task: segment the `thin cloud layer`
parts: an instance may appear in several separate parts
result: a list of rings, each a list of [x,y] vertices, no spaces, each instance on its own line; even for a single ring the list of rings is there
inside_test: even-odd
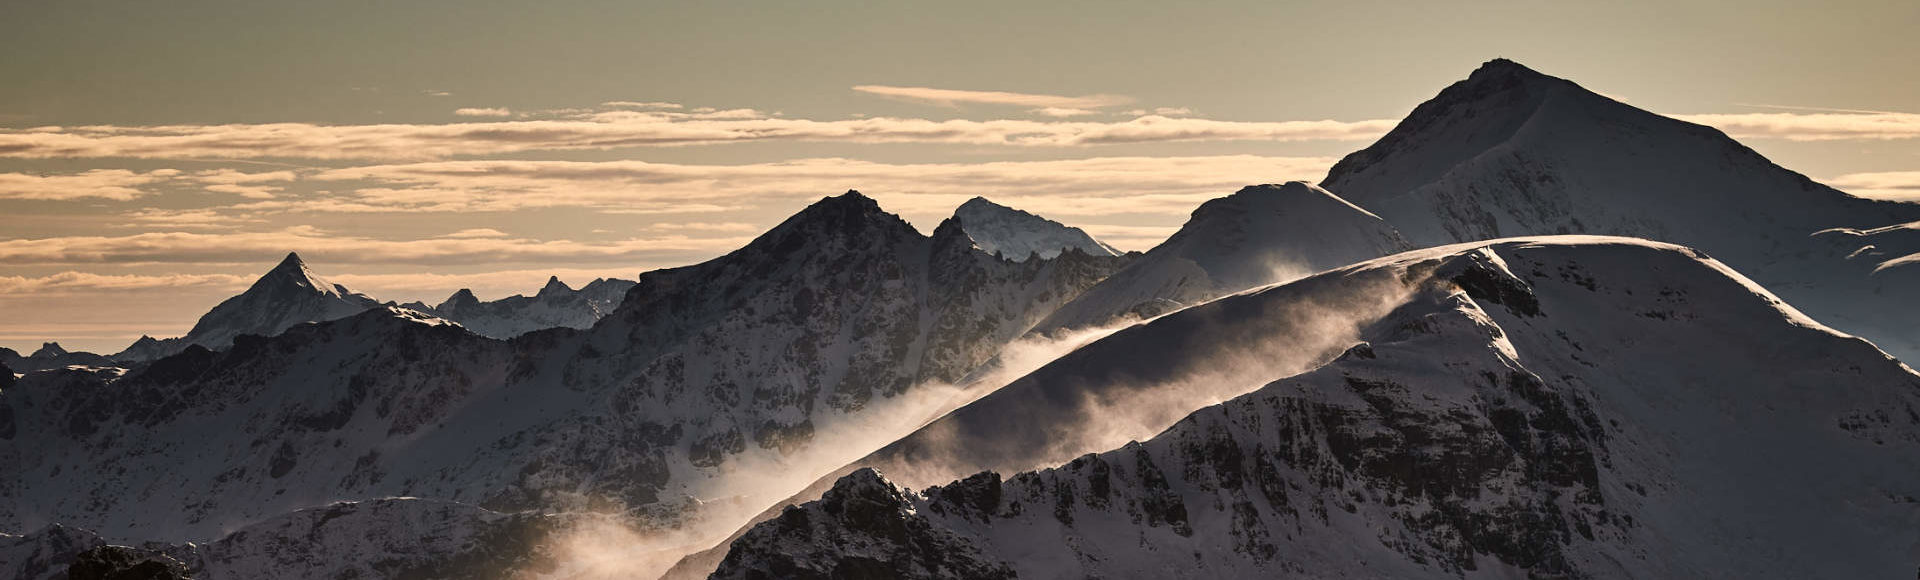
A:
[[[1775,113],[1705,114],[1674,115],[1680,119],[1717,128],[1737,139],[1775,138],[1796,141],[1870,140],[1891,140],[1920,138],[1920,114],[1885,112],[1856,112],[1792,113]]]
[[[854,188],[880,198],[889,210],[902,213],[945,213],[970,196],[985,195],[1046,215],[1084,216],[1127,213],[1183,216],[1204,200],[1230,193],[1245,184],[1319,178],[1335,160],[1330,157],[1277,157],[1234,155],[1193,157],[1109,157],[1065,160],[972,163],[893,164],[837,158],[740,165],[692,165],[623,161],[601,162],[537,161],[454,161],[357,167],[323,171],[305,177],[312,181],[338,181],[373,184],[336,198],[279,203],[265,202],[235,207],[255,211],[511,211],[529,208],[571,206],[644,213],[725,211],[771,200],[809,199]]]
[[[119,236],[74,236],[0,241],[0,264],[35,265],[174,263],[227,264],[270,262],[290,250],[297,251],[310,260],[346,264],[416,264],[441,266],[475,264],[530,263],[576,264],[621,261],[647,265],[675,252],[719,252],[744,244],[750,236],[696,238],[682,235],[666,235],[602,243],[498,237],[389,240],[337,235],[304,226],[265,232],[211,233],[191,232],[153,232]]]
[[[142,173],[118,169],[95,169],[74,174],[56,175],[37,175],[21,173],[0,173],[0,199],[27,200],[57,200],[102,199],[124,201],[152,194],[144,186],[168,180],[180,174],[179,170],[165,169]]]
[[[323,125],[296,123],[208,125],[45,127],[22,130],[0,130],[0,158],[144,158],[385,160],[412,161],[536,151],[596,150],[774,141],[838,142],[871,144],[922,143],[1022,147],[1069,147],[1162,142],[1225,141],[1366,141],[1384,134],[1396,121],[1227,121],[1147,115],[1120,122],[1011,120],[935,120],[904,118],[872,118],[826,121],[768,117],[750,109],[699,112],[612,111],[583,118],[437,124]]]
[[[0,199],[25,200],[72,200],[95,199],[127,201],[156,194],[161,186],[195,187],[203,191],[234,194],[245,198],[262,199],[271,198],[284,188],[272,184],[297,179],[292,171],[247,173],[231,169],[223,169],[189,172],[176,169],[159,169],[143,172],[120,169],[93,169],[75,173],[53,174],[0,173]]]
[[[1861,197],[1907,201],[1920,201],[1920,171],[1894,171],[1892,172],[1873,172],[1846,174],[1825,181],[1827,184]]]
[[[1133,100],[1126,96],[1111,95],[1067,96],[997,91],[984,91],[877,85],[859,85],[851,88],[856,91],[891,98],[936,104],[949,107],[964,103],[1018,106],[1043,109],[1047,108],[1079,110],[1097,109],[1128,104]]]

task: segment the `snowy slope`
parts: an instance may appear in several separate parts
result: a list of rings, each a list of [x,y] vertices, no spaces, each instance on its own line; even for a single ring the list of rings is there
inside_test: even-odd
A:
[[[735,542],[715,578],[869,576],[909,578],[1070,577],[1140,578],[1488,578],[1543,577],[1838,578],[1903,577],[1911,572],[1920,494],[1920,376],[1871,345],[1820,326],[1724,266],[1684,248],[1621,238],[1566,237],[1467,244],[1397,255],[1320,278],[1378,273],[1419,281],[1389,314],[1366,326],[1344,354],[1328,363],[1196,412],[1146,441],[1005,478],[991,471],[919,492],[905,491],[866,468],[844,477],[818,501],[787,510]],[[1299,300],[1280,287],[1215,303]]]
[[[537,330],[560,327],[586,329],[614,310],[636,282],[627,280],[602,278],[594,280],[577,290],[568,287],[556,277],[551,277],[544,287],[532,297],[517,295],[493,301],[481,302],[469,289],[461,289],[437,306],[409,305],[413,309],[454,321],[478,334],[505,339]]]
[[[224,352],[191,347],[114,383],[72,372],[37,373],[0,393],[0,463],[19,467],[0,473],[0,530],[33,530],[54,522],[91,529],[113,540],[209,541],[241,526],[338,500],[407,496],[465,503],[497,511],[544,510],[614,512],[660,542],[711,542],[702,526],[714,525],[722,538],[751,515],[826,471],[915,427],[945,405],[957,381],[1058,306],[1118,268],[1121,260],[1068,251],[1051,260],[1008,262],[979,251],[953,221],[926,237],[857,192],[820,201],[738,251],[700,265],[646,273],[621,307],[588,330],[548,329],[500,342],[439,318],[392,306],[293,329],[274,337],[244,337]]]
[[[983,197],[973,197],[957,208],[953,216],[961,223],[962,228],[982,250],[990,254],[997,254],[1014,261],[1024,261],[1036,255],[1042,258],[1053,258],[1067,248],[1073,248],[1093,256],[1117,256],[1122,253],[1096,240],[1079,228],[1065,225],[1034,214],[997,204]]]
[[[1339,161],[1321,185],[1385,218],[1415,243],[1424,246],[1520,235],[1581,234],[1623,235],[1671,242],[1697,248],[1727,262],[1824,322],[1868,338],[1901,356],[1920,357],[1920,310],[1902,302],[1920,287],[1875,272],[1883,263],[1920,254],[1920,237],[1886,233],[1920,221],[1920,205],[1873,201],[1853,197],[1778,166],[1716,130],[1656,115],[1506,60],[1494,60],[1421,105],[1380,141]]]
[[[1407,243],[1383,220],[1314,185],[1300,182],[1253,186],[1201,205],[1179,231],[1120,272],[1053,314],[1039,326],[1042,331],[1105,325],[1117,318],[1148,318],[1250,288],[1295,279],[1311,273],[1408,249]]]

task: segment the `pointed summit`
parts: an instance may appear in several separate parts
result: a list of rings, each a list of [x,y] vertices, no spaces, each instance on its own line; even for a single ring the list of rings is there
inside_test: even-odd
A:
[[[1652,113],[1509,61],[1495,59],[1423,103],[1380,140],[1338,162],[1321,185],[1395,224],[1414,244],[1428,246],[1529,235],[1576,234],[1628,236],[1678,244],[1704,251],[1765,285],[1822,322],[1865,337],[1903,357],[1920,351],[1920,313],[1892,296],[1913,296],[1915,290],[1873,273],[1881,261],[1858,258],[1861,250],[1891,257],[1920,253],[1920,245],[1862,235],[1818,235],[1824,232],[1864,231],[1920,221],[1920,206],[1855,198],[1777,165],[1718,130]]]
[[[289,252],[286,257],[254,283],[248,290],[217,305],[199,320],[180,345],[197,344],[213,349],[225,349],[233,338],[242,334],[273,336],[296,324],[341,318],[381,305],[378,301],[328,281],[313,272],[297,253]]]
[[[537,298],[542,298],[564,296],[571,295],[574,291],[573,289],[558,279],[557,276],[551,276],[545,285],[540,289],[536,295]]]
[[[840,195],[825,197],[799,211],[757,238],[739,251],[783,254],[809,249],[837,252],[866,252],[889,251],[908,241],[925,238],[916,229],[898,216],[884,211],[876,201],[855,190],[849,190]]]
[[[1048,260],[1069,248],[1078,249],[1093,256],[1118,256],[1120,252],[1088,235],[1085,231],[1027,212],[995,203],[983,197],[975,196],[957,208],[954,214],[962,228],[984,252],[997,253],[1010,260],[1023,261],[1035,255]]]
[[[301,257],[295,252],[290,251],[276,267],[271,271],[286,271],[303,270],[307,267]]]

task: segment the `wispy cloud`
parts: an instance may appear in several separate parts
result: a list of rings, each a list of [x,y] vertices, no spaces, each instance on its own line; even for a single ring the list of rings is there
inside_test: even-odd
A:
[[[669,102],[647,101],[608,101],[600,104],[604,107],[623,109],[662,110],[671,110],[684,109],[683,105]]]
[[[1044,107],[1031,111],[1036,114],[1049,117],[1061,118],[1083,116],[1087,116],[1099,114],[1099,111],[1087,109],[1051,107]]]
[[[859,85],[851,88],[855,91],[892,98],[950,106],[966,103],[1016,106],[1034,108],[1079,109],[1098,109],[1132,103],[1132,98],[1116,95],[1068,96],[997,91],[986,91],[876,85]]]
[[[0,294],[56,294],[80,291],[116,291],[164,288],[206,287],[233,289],[243,288],[253,280],[245,276],[224,274],[115,275],[107,275],[75,271],[67,271],[49,275],[35,277],[21,276],[0,276]]]
[[[248,159],[271,158],[411,160],[532,151],[585,150],[776,141],[868,143],[929,143],[1023,147],[1070,147],[1159,142],[1224,141],[1363,141],[1377,138],[1396,124],[1394,120],[1340,121],[1224,121],[1151,115],[1118,122],[999,120],[982,121],[873,118],[826,121],[779,118],[745,118],[747,109],[703,113],[609,112],[586,119],[509,121],[446,124],[318,125],[296,123],[213,125],[46,127],[22,130],[0,130],[0,158],[171,158]]]
[[[157,232],[120,236],[74,236],[0,241],[0,263],[23,265],[126,263],[194,263],[227,264],[270,261],[288,251],[297,251],[310,259],[343,264],[423,264],[441,266],[468,264],[532,263],[574,264],[622,261],[649,263],[676,252],[716,253],[744,244],[749,237],[701,238],[667,235],[602,243],[516,238],[433,238],[409,240],[391,240],[339,235],[304,226],[266,232],[212,233],[182,232]]]
[[[454,115],[472,117],[509,117],[514,114],[509,108],[459,108],[454,111]]]
[[[168,180],[180,174],[179,170],[163,169],[143,173],[118,169],[97,169],[71,174],[39,175],[20,173],[0,173],[0,199],[31,200],[67,200],[86,199],[129,200],[151,194],[144,186]]]
[[[631,213],[714,212],[785,200],[802,200],[854,188],[881,198],[890,210],[906,213],[943,213],[975,194],[1020,202],[1022,209],[1060,215],[1154,214],[1183,216],[1201,201],[1226,194],[1246,184],[1320,178],[1335,159],[1328,157],[1277,157],[1236,155],[1192,157],[1105,157],[1063,160],[969,163],[891,164],[840,158],[811,159],[744,165],[694,165],[622,161],[600,162],[536,161],[453,161],[343,168],[308,175],[306,180],[371,184],[330,199],[243,204],[235,207],[251,211],[512,211],[530,208],[572,206]]]
[[[1682,120],[1715,127],[1738,139],[1758,139],[1773,138],[1797,141],[1865,140],[1920,139],[1920,114],[1884,112],[1855,112],[1783,113],[1700,114],[1673,116]]]
[[[1920,171],[1893,171],[1891,172],[1871,172],[1847,174],[1824,180],[1827,184],[1861,197],[1907,201],[1920,201]]]
[[[205,191],[234,194],[243,197],[260,199],[271,198],[281,187],[267,184],[294,180],[297,176],[291,171],[248,173],[227,169],[188,172],[175,169],[159,169],[143,172],[120,169],[94,169],[75,173],[50,174],[0,173],[0,199],[33,200],[65,200],[98,199],[125,201],[156,194],[158,186],[173,185],[197,187]]]
[[[258,218],[230,213],[217,208],[173,209],[157,208],[143,208],[124,215],[128,222],[123,226],[130,227],[187,229],[204,230],[211,229],[226,230],[235,229],[244,224],[262,222]]]

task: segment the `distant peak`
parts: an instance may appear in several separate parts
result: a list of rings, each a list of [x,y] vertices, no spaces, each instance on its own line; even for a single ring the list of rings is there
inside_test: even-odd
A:
[[[470,289],[464,288],[458,290],[451,295],[444,301],[433,308],[444,313],[452,310],[456,310],[462,307],[479,303],[479,301]]]
[[[45,342],[42,347],[29,356],[33,358],[50,358],[62,356],[69,354],[67,350],[62,347],[56,342]]]
[[[282,261],[271,270],[271,272],[296,272],[305,269],[306,265],[300,256],[295,252],[289,252]]]
[[[959,206],[959,210],[998,209],[1002,210],[1011,209],[1007,206],[996,203],[982,196],[976,196],[969,199]]]
[[[536,296],[542,297],[572,293],[573,289],[558,279],[557,276],[551,276],[545,284],[539,291]]]

